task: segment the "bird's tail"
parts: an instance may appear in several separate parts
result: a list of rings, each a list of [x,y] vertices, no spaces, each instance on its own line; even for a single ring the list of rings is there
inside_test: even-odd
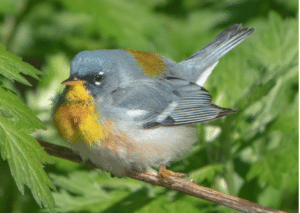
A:
[[[202,49],[197,52],[188,58],[178,64],[183,66],[188,79],[192,82],[196,82],[198,85],[203,86],[203,85],[210,74],[219,61],[219,59],[232,49],[249,36],[254,30],[253,28],[246,28],[242,29],[242,24],[235,24],[220,34],[210,43]]]

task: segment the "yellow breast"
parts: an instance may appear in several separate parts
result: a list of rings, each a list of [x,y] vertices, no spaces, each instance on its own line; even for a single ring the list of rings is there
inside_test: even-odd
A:
[[[66,94],[66,101],[61,104],[55,109],[54,114],[54,123],[56,128],[61,136],[67,140],[76,144],[83,142],[90,145],[103,139],[107,136],[106,126],[100,124],[98,120],[99,116],[101,116],[95,108],[95,102],[92,95],[87,93],[85,89],[82,85],[71,85],[68,90]]]

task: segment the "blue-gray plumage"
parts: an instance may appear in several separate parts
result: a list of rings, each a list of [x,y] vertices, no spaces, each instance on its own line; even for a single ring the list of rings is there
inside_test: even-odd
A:
[[[95,164],[117,176],[123,176],[130,170],[140,170],[156,165],[167,163],[190,148],[196,140],[196,134],[190,124],[211,121],[230,114],[235,111],[214,105],[208,91],[202,87],[220,58],[250,35],[255,29],[242,29],[240,25],[233,25],[215,38],[212,42],[196,53],[182,62],[178,63],[157,54],[134,50],[108,50],[86,51],[77,54],[71,64],[70,78],[65,81],[66,88],[57,101],[55,109],[58,127],[66,128],[72,136],[66,138],[76,138],[76,143],[68,141],[71,147],[80,153],[83,159],[91,159]],[[84,120],[89,120],[93,125],[96,114],[96,122],[100,127],[94,131]],[[85,112],[89,109],[93,109],[95,105],[95,112],[91,111],[92,115],[85,114],[86,117],[80,117],[81,113],[77,108]],[[92,137],[92,141],[87,141],[85,135]],[[65,117],[66,121],[60,118],[61,113]]]
[[[197,84],[198,81],[205,82],[212,69],[219,59],[251,34],[255,30],[247,28],[242,30],[241,25],[233,25],[215,38],[212,42],[196,53],[187,59],[178,64],[162,56],[162,58],[166,64],[164,75],[157,77],[150,78],[147,74],[143,73],[141,66],[136,66],[136,60],[132,55],[124,50],[113,50],[85,51],[76,55],[71,65],[71,77],[76,76],[89,82],[88,88],[95,97],[99,99],[98,103],[100,111],[106,115],[113,118],[121,117],[119,112],[129,110],[141,110],[135,115],[123,113],[122,119],[137,122],[144,128],[151,128],[161,126],[166,126],[183,125],[210,121],[233,113],[233,110],[222,108],[212,104],[212,99],[208,92],[201,86],[205,83]],[[100,72],[103,77],[101,84],[95,85],[93,80]]]

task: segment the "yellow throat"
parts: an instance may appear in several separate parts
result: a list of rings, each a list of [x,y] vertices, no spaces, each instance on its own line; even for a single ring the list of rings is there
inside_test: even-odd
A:
[[[54,111],[54,123],[56,128],[61,136],[70,142],[77,144],[81,142],[91,145],[94,143],[99,142],[108,135],[106,130],[105,132],[106,127],[100,124],[98,120],[100,114],[95,108],[96,103],[92,95],[87,92],[84,85],[85,81],[68,81],[62,84],[68,85],[69,87],[65,96],[66,101],[62,102]]]

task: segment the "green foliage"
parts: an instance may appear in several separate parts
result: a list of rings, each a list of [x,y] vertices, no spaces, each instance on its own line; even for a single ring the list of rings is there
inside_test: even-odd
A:
[[[12,175],[15,180],[19,190],[24,194],[24,184],[26,184],[32,191],[33,196],[41,207],[42,204],[52,212],[54,211],[53,207],[54,201],[49,188],[56,189],[43,169],[42,163],[43,164],[52,162],[51,158],[49,157],[34,138],[29,135],[35,128],[44,128],[44,125],[38,120],[33,112],[10,90],[4,87],[0,87],[0,110],[1,114],[0,119],[0,133],[1,143],[0,143],[2,159],[8,161]],[[19,81],[24,84],[30,85],[26,79],[20,75],[20,72],[31,76],[37,78],[38,71],[28,64],[22,62],[20,58],[8,52],[1,46],[0,57],[1,65],[0,74],[6,77],[6,79]]]
[[[148,1],[110,0],[97,1],[87,0],[59,0],[44,2],[31,0],[25,1],[3,0],[0,4],[0,28],[0,41],[6,48],[0,46],[0,150],[2,158],[8,161],[1,161],[0,177],[3,182],[0,186],[0,212],[38,212],[41,204],[51,212],[165,212],[230,212],[228,208],[162,188],[126,178],[122,179],[112,178],[106,173],[99,170],[93,170],[59,159],[49,157],[33,138],[64,145],[54,129],[51,120],[52,100],[62,88],[59,83],[69,76],[69,64],[74,55],[83,50],[118,48],[129,48],[159,53],[176,61],[183,60],[210,42],[216,35],[234,23],[243,23],[243,27],[255,27],[255,32],[237,47],[221,59],[205,86],[211,93],[214,103],[222,106],[236,109],[238,113],[210,123],[197,125],[199,132],[199,142],[187,157],[171,164],[170,170],[188,173],[199,184],[273,208],[296,212],[298,208],[298,42],[297,2],[276,0],[267,1],[231,0],[208,1],[186,0],[175,1],[165,0]],[[49,179],[43,169],[43,164],[50,163],[55,159],[55,163],[46,167],[53,183]],[[28,186],[32,195],[24,188],[24,184]],[[39,206],[31,205],[35,198]],[[42,74],[37,69],[41,70],[43,74],[40,82],[38,76]],[[20,190],[26,199],[21,199]],[[8,174],[8,165],[12,176]],[[25,63],[17,55],[22,56]],[[23,102],[25,100],[30,109]]]

